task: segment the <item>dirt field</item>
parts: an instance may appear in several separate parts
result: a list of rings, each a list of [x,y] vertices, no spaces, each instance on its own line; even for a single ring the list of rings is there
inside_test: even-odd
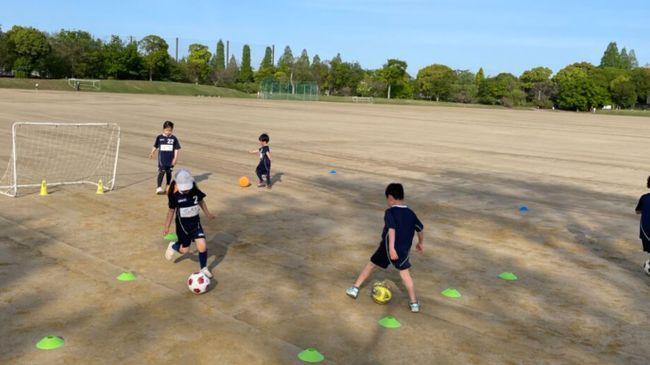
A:
[[[0,90],[0,161],[4,166],[10,151],[10,128],[13,121],[118,122],[123,129],[116,190],[101,196],[90,186],[53,189],[46,198],[32,192],[16,198],[0,197],[0,364],[300,364],[296,354],[309,346],[319,349],[334,364],[647,364],[650,353],[650,280],[639,267],[645,259],[638,237],[638,220],[633,211],[645,185],[650,119],[553,112],[286,102],[205,98]],[[216,220],[203,220],[215,279],[208,294],[193,296],[184,284],[187,276],[198,268],[196,253],[168,263],[163,256],[166,244],[161,235],[167,199],[154,195],[156,162],[146,158],[164,119],[174,120],[182,148],[178,166],[187,167],[197,176]],[[394,300],[385,307],[372,303],[367,285],[356,302],[344,294],[379,242],[383,219],[385,184],[395,181],[404,183],[408,202],[426,226],[425,253],[412,255],[413,275],[423,312],[409,313],[406,292],[395,269],[374,275],[392,282]],[[256,147],[258,134],[270,133],[275,185],[272,190],[238,187],[238,176],[253,176],[258,157],[245,152]],[[44,335],[61,335],[67,343],[61,350],[42,351],[33,347]],[[389,313],[402,322],[401,329],[382,329],[376,322]],[[137,282],[118,282],[114,277],[126,269],[138,273]],[[450,286],[463,293],[460,299],[448,299],[439,293]],[[503,271],[515,272],[520,280],[506,283],[496,276]],[[528,205],[530,212],[518,212],[520,205]]]

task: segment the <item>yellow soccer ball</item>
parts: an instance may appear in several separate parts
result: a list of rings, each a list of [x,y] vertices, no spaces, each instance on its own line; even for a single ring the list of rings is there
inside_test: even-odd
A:
[[[386,304],[392,299],[392,294],[390,290],[387,285],[383,282],[377,282],[373,284],[372,292],[371,294],[374,301],[379,304]]]

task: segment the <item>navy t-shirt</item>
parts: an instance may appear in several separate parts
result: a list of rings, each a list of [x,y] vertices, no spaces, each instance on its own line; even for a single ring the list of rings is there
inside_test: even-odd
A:
[[[184,194],[178,190],[176,185],[174,184],[173,190],[168,195],[168,205],[170,209],[176,209],[176,222],[185,225],[195,224],[200,222],[199,214],[200,208],[199,203],[207,196],[195,186],[188,192]]]
[[[260,157],[260,161],[263,162],[268,165],[270,162],[270,160],[267,154],[269,151],[270,153],[270,147],[267,145],[263,146],[262,145],[259,149]]]
[[[395,205],[385,211],[384,222],[385,223],[382,234],[382,240],[385,240],[387,245],[389,241],[388,234],[389,227],[395,229],[395,249],[398,253],[404,253],[410,250],[415,232],[419,232],[423,230],[423,225],[412,210],[406,206],[402,205]]]
[[[181,149],[181,147],[178,138],[173,135],[167,136],[161,135],[157,136],[153,146],[159,150],[158,157],[159,166],[166,168],[172,167],[172,163],[174,156],[175,150]]]
[[[640,228],[640,238],[650,241],[650,193],[642,195],[640,199],[635,210],[637,211],[641,211]],[[645,231],[645,236],[643,235]]]

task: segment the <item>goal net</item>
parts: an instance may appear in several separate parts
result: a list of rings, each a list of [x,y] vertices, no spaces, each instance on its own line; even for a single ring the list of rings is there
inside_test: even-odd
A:
[[[82,90],[101,90],[101,84],[100,80],[90,79],[81,79],[71,78],[67,79],[68,85],[72,88],[79,91]]]
[[[40,187],[43,180],[50,186],[74,184],[92,184],[97,186],[100,179],[107,191],[114,188],[120,140],[120,127],[113,123],[54,123],[16,122],[12,128],[12,148],[7,169],[0,181],[0,194],[16,197],[19,188]]]
[[[291,82],[292,81],[263,80],[260,85],[260,89],[258,93],[258,98],[263,99],[287,100],[319,101],[319,89],[317,83],[313,81]]]

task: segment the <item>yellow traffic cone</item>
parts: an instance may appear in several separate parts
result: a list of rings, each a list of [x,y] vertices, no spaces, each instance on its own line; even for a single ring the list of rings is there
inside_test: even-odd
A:
[[[42,180],[41,184],[40,193],[39,195],[42,196],[47,196],[48,194],[47,186],[46,184],[46,180]]]
[[[104,194],[104,189],[102,180],[100,179],[98,182],[98,184],[96,194]]]

